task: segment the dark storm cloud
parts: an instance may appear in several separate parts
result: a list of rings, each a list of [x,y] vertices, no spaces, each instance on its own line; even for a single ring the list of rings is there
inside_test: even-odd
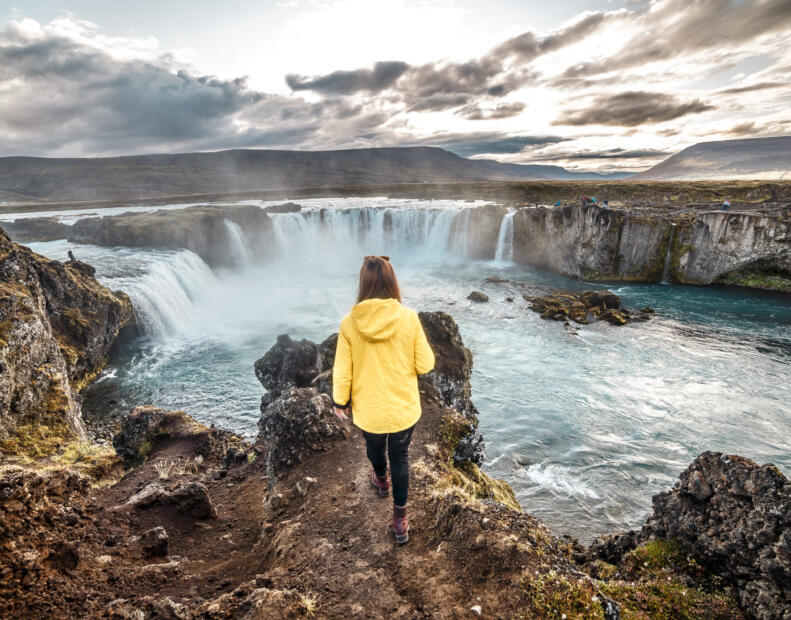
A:
[[[340,97],[310,103],[298,98],[262,93],[249,89],[245,79],[225,80],[170,70],[166,61],[119,60],[100,49],[62,36],[30,36],[12,25],[0,33],[0,155],[63,152],[76,155],[137,152],[156,150],[190,150],[249,146],[288,147],[329,139],[330,132],[335,140],[353,140],[357,134],[370,133],[389,119],[382,112],[367,110]]]
[[[510,118],[519,115],[524,109],[526,104],[519,102],[500,104],[491,109],[483,109],[479,104],[471,104],[464,107],[457,111],[457,114],[468,120],[486,120]]]
[[[655,3],[640,13],[636,13],[633,20],[641,33],[625,44],[617,55],[594,61],[581,63],[571,67],[565,71],[564,77],[575,78],[637,66],[650,62],[664,60],[703,50],[736,45],[750,41],[763,34],[782,31],[791,25],[791,2],[787,0],[763,0],[747,1],[725,0],[669,0],[663,3]]]
[[[387,61],[385,62],[377,62],[372,69],[361,69],[349,71],[336,71],[324,76],[311,78],[290,74],[286,76],[286,82],[293,91],[308,90],[324,93],[345,95],[363,91],[377,93],[390,87],[409,67],[407,63],[399,61]]]
[[[699,100],[681,101],[671,95],[639,91],[631,91],[621,93],[596,97],[588,108],[567,111],[553,124],[574,126],[599,125],[634,127],[644,124],[654,124],[678,118],[683,116],[713,109],[713,106]]]

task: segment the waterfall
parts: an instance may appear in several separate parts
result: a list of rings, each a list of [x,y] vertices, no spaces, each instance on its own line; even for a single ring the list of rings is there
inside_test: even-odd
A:
[[[469,227],[468,209],[450,208],[375,207],[342,209],[322,207],[293,213],[270,213],[274,234],[282,256],[290,256],[295,246],[313,251],[322,251],[336,255],[340,253],[401,253],[411,256],[417,253],[424,255],[445,255],[450,248],[451,231],[457,217],[464,212],[466,228]]]
[[[161,256],[157,256],[147,262],[147,271],[142,277],[114,278],[107,283],[128,293],[132,300],[138,323],[147,335],[159,336],[174,332],[189,321],[194,300],[214,284],[215,278],[211,270],[198,255],[188,250],[182,250]]]
[[[669,273],[671,257],[676,227],[676,223],[671,223],[671,228],[669,240],[665,258],[661,282],[665,283],[669,282]]]
[[[494,259],[497,261],[512,261],[514,253],[514,224],[513,219],[517,211],[513,210],[505,214],[501,222],[499,230],[496,250]]]
[[[240,226],[236,223],[225,218],[224,222],[228,236],[229,244],[232,254],[233,264],[239,268],[246,268],[250,266],[251,262],[251,255]]]

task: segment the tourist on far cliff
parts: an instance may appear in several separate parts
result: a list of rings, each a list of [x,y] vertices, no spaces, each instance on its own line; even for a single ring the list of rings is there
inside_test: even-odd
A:
[[[342,419],[348,419],[346,414],[353,411],[353,423],[360,428],[366,443],[367,455],[373,467],[371,483],[381,497],[387,497],[391,489],[386,466],[389,460],[394,505],[392,527],[398,544],[407,543],[409,526],[406,515],[409,480],[408,449],[414,429],[422,413],[417,376],[431,371],[434,366],[434,356],[416,312],[402,305],[400,290],[393,267],[386,256],[366,256],[359,274],[357,302],[341,322],[333,370],[333,402],[335,414]]]
[[[730,208],[731,204],[730,200],[729,199],[725,199],[722,204],[720,209],[724,211]]]

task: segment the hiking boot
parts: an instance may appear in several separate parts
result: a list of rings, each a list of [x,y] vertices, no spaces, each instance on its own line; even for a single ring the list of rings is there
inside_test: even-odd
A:
[[[409,526],[406,516],[406,506],[401,507],[397,506],[394,506],[392,528],[394,532],[396,541],[399,544],[403,544],[407,542],[409,538],[408,532]]]
[[[371,475],[371,483],[373,487],[377,489],[378,493],[381,497],[386,497],[389,495],[390,487],[390,483],[388,478],[386,474],[385,474],[384,478],[379,478],[374,471]]]

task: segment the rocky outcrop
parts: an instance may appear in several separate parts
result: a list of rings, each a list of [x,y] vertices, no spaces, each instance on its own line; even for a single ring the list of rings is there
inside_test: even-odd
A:
[[[52,216],[47,217],[33,218],[24,218],[13,221],[0,221],[0,225],[5,231],[14,241],[20,242],[48,241],[68,238],[71,227],[61,223],[58,217]]]
[[[278,470],[302,462],[314,452],[325,451],[331,448],[333,441],[347,438],[347,428],[333,412],[332,401],[328,395],[319,393],[314,387],[292,388],[287,389],[267,405],[262,407],[261,416],[258,423],[260,437],[267,449],[267,466],[270,480],[274,481]]]
[[[483,438],[477,430],[478,426],[477,411],[472,401],[470,380],[472,371],[473,359],[471,352],[463,343],[457,325],[451,316],[442,312],[420,312],[419,317],[425,333],[435,355],[435,369],[420,379],[422,382],[430,384],[437,392],[445,406],[455,409],[461,416],[464,421],[463,428],[459,429],[460,437],[453,454],[455,462],[471,462],[481,466],[485,456],[485,446]]]
[[[44,445],[47,439],[56,444],[71,436],[84,437],[79,391],[95,378],[104,367],[110,348],[122,329],[131,324],[133,317],[131,302],[123,292],[112,292],[98,283],[92,267],[78,261],[64,264],[49,260],[12,241],[0,230],[0,377],[0,439],[4,452],[48,451],[52,446]]]
[[[541,314],[541,318],[560,321],[573,321],[579,324],[586,324],[602,320],[606,321],[613,325],[622,326],[636,320],[648,320],[654,311],[647,307],[640,310],[639,314],[634,314],[629,310],[621,305],[621,298],[611,291],[585,291],[577,294],[573,293],[539,296],[531,296],[524,293],[523,298],[531,303],[530,309]]]
[[[211,267],[231,267],[244,257],[239,256],[240,251],[247,251],[257,261],[263,260],[271,254],[274,237],[268,212],[282,213],[299,210],[299,206],[289,203],[264,209],[251,205],[208,205],[175,210],[161,210],[149,213],[127,213],[113,216],[80,219],[70,228],[68,239],[73,242],[89,243],[102,246],[117,246],[150,247],[168,249],[188,249],[198,254]],[[240,241],[245,247],[240,249]]]
[[[678,541],[691,550],[699,561],[736,587],[742,605],[753,617],[765,619],[791,619],[791,483],[772,465],[760,466],[746,458],[714,452],[704,452],[682,474],[673,490],[656,495],[653,499],[653,511],[641,531],[597,539],[590,548],[591,555],[616,563],[636,545],[652,539],[668,539]]]
[[[207,427],[197,422],[183,412],[165,410],[148,405],[136,407],[123,421],[120,429],[113,439],[113,446],[127,468],[144,463],[160,443],[166,440],[179,440],[188,441],[192,451],[203,458],[213,458],[221,460],[225,466],[244,460],[249,452],[249,448],[242,438],[230,431]]]
[[[286,333],[277,337],[275,345],[261,358],[254,363],[255,376],[267,391],[264,399],[267,404],[287,389],[293,387],[310,387],[319,375],[331,369],[334,361],[337,333],[331,336],[318,345],[308,340],[294,341]]]

